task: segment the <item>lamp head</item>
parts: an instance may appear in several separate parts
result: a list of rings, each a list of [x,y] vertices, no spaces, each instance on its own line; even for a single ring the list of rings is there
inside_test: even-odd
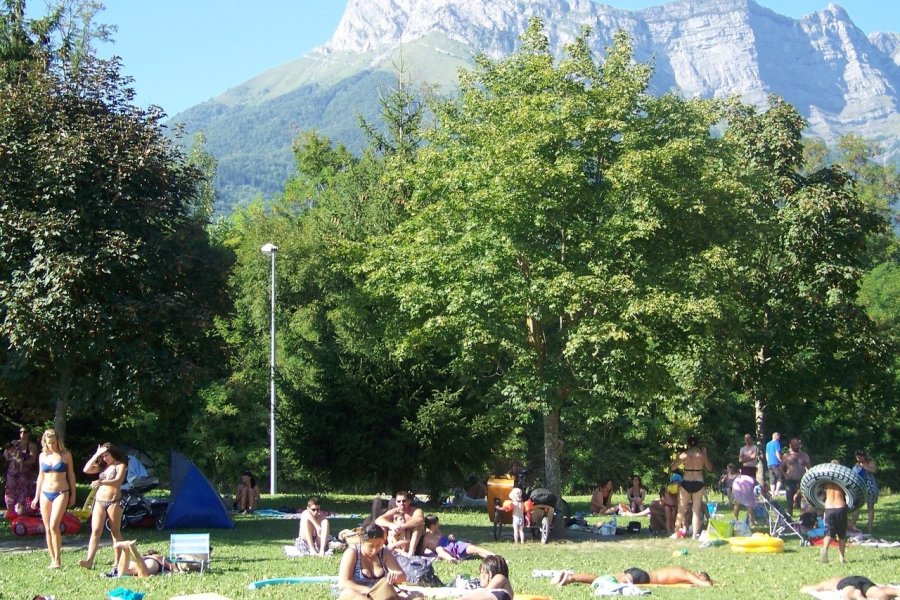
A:
[[[277,247],[274,244],[270,243],[265,243],[261,248],[261,252],[264,254],[271,254],[277,251]]]

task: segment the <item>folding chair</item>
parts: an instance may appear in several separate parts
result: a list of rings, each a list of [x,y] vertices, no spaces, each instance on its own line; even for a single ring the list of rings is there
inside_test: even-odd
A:
[[[802,532],[799,521],[795,521],[778,502],[761,494],[758,497],[759,503],[765,507],[768,514],[769,528],[769,534],[774,537],[797,536],[801,542],[801,546],[807,546],[809,542],[805,534]]]
[[[178,564],[197,565],[201,574],[210,568],[211,554],[208,533],[200,533],[196,534],[172,534],[170,538],[168,562]]]

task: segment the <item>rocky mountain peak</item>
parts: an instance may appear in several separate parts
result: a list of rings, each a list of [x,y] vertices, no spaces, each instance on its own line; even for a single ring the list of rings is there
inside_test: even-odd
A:
[[[263,74],[184,114],[189,131],[204,130],[235,195],[256,189],[252,179],[276,164],[287,174],[293,166],[289,140],[294,131],[313,127],[340,141],[360,142],[356,113],[377,119],[379,87],[395,78],[396,58],[402,50],[404,63],[419,80],[453,87],[458,68],[471,65],[476,52],[497,58],[513,53],[530,18],[540,16],[553,49],[558,53],[588,25],[593,31],[588,43],[600,58],[617,30],[624,29],[633,39],[635,59],[653,64],[652,93],[676,92],[689,97],[740,97],[743,101],[764,106],[770,94],[780,95],[808,118],[810,134],[831,143],[847,131],[878,140],[889,159],[900,157],[900,35],[893,33],[864,34],[837,3],[794,20],[749,0],[679,0],[636,11],[623,10],[592,0],[350,0],[332,38],[315,52]],[[259,166],[250,177],[244,175],[249,150],[241,145],[247,139],[255,139]],[[265,191],[277,191],[281,183],[274,174]],[[259,132],[252,136],[232,134],[235,129]]]

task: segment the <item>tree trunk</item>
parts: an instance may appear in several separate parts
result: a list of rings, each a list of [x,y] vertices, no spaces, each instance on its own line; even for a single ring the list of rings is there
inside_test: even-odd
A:
[[[762,467],[763,484],[767,475],[768,469],[767,459],[765,451],[765,444],[767,443],[765,418],[766,404],[766,399],[761,382],[763,381],[765,367],[770,359],[766,354],[766,349],[764,345],[759,350],[757,354],[757,364],[756,383],[753,389],[753,395],[755,415],[756,433],[756,438],[761,446],[760,459],[760,463]]]
[[[544,417],[544,428],[545,484],[548,489],[559,498],[561,498],[561,485],[560,436],[559,432],[560,420],[560,407],[554,407]]]
[[[765,446],[767,442],[765,422],[765,399],[761,391],[758,389],[754,391],[754,399],[755,417],[757,442],[760,447],[759,459],[762,469],[762,479],[761,483],[764,483],[768,472],[768,467]]]
[[[65,443],[67,414],[69,406],[73,369],[69,364],[61,368],[59,376],[59,383],[56,396],[56,402],[54,420],[54,428],[60,441]]]

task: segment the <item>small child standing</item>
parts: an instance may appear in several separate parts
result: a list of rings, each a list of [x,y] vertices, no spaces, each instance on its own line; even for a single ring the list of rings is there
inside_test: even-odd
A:
[[[525,519],[523,493],[520,488],[513,488],[510,492],[509,497],[512,507],[512,524],[514,543],[525,543],[524,523]]]

